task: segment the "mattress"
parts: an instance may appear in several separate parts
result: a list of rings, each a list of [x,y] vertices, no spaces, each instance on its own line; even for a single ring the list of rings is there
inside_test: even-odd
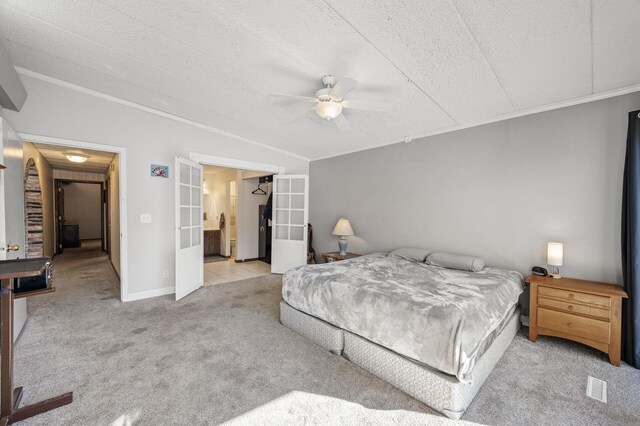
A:
[[[522,290],[523,277],[519,272],[486,267],[480,273],[442,268],[383,254],[373,254],[350,260],[318,265],[307,265],[287,271],[283,278],[283,298],[292,307],[362,337],[416,362],[457,377],[460,382],[468,384],[475,363],[490,346],[516,305]]]

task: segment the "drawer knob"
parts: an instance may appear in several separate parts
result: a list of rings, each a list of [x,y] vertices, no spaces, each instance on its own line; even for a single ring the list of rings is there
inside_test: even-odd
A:
[[[573,305],[568,305],[568,309],[571,310],[573,310],[574,306],[573,308]]]
[[[571,299],[572,299],[576,296],[572,293],[571,293],[567,296]]]
[[[568,327],[572,327],[574,325],[570,322],[568,323],[567,324]]]

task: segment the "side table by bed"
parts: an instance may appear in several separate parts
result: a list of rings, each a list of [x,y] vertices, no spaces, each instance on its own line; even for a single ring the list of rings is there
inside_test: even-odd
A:
[[[621,322],[621,312],[622,298],[627,298],[627,295],[621,286],[610,284],[567,278],[557,279],[532,275],[525,281],[531,285],[530,302],[530,319],[529,340],[535,342],[538,335],[548,335],[572,340],[595,348],[608,354],[610,363],[620,367]]]
[[[349,259],[356,258],[362,255],[354,253],[348,253],[343,256],[342,254],[341,256],[339,252],[326,252],[328,253],[323,253],[321,254],[324,263],[327,263]]]

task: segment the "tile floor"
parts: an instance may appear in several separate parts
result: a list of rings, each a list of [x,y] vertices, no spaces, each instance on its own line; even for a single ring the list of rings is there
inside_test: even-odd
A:
[[[271,265],[261,261],[253,261],[238,263],[235,262],[235,258],[231,257],[228,261],[213,262],[204,264],[204,285],[214,285],[229,282],[242,280],[270,274],[271,272]]]

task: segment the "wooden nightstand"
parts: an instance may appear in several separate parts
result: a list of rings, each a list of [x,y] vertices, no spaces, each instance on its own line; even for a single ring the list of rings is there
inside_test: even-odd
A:
[[[355,258],[361,256],[360,254],[351,253],[347,253],[347,255],[343,256],[338,252],[329,252],[327,253],[323,253],[321,254],[324,263],[328,263],[337,261],[350,259]]]
[[[539,335],[546,335],[559,337],[575,341],[595,348],[608,354],[610,363],[620,367],[621,322],[621,302],[627,295],[621,286],[568,278],[557,279],[532,275],[525,280],[530,286],[530,322],[529,339],[534,343]]]

